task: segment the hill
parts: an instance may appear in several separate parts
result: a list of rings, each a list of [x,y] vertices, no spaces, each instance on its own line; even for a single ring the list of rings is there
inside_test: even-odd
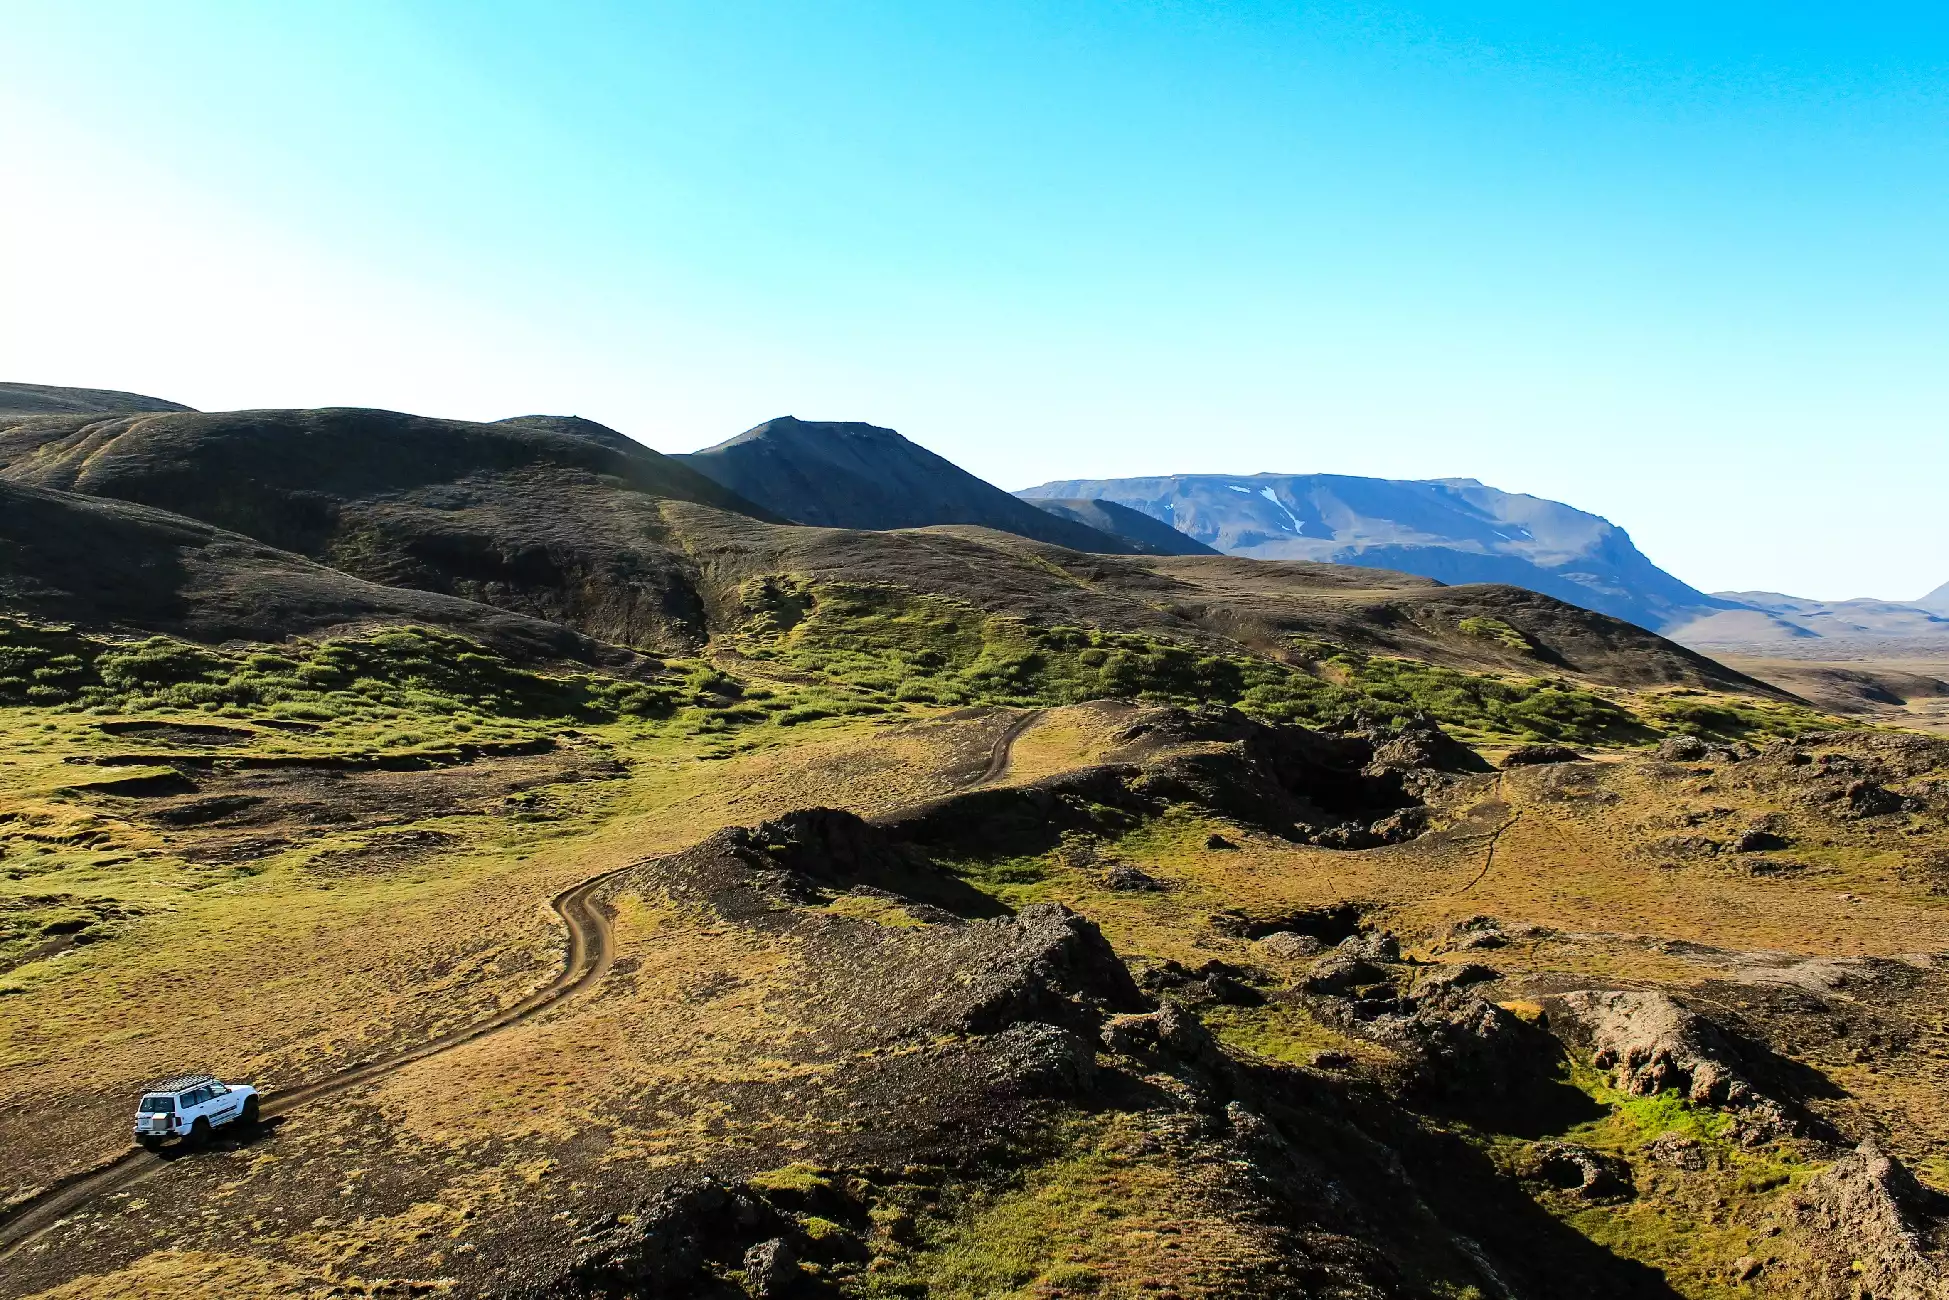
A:
[[[1913,603],[1921,607],[1937,613],[1949,614],[1949,583],[1945,583]]]
[[[1123,539],[1141,553],[1171,555],[1216,554],[1214,550],[1146,514],[1112,502],[1097,500],[1034,499],[1031,503],[1040,509]]]
[[[42,414],[103,414],[125,412],[187,412],[194,408],[157,398],[113,390],[91,389],[15,383],[0,383],[0,416]]]
[[[601,425],[559,417],[526,417],[492,425],[372,410],[333,408],[319,410],[0,418],[0,480],[156,506],[291,551],[372,582],[456,596],[572,627],[602,640],[637,648],[676,648],[699,643],[706,633],[684,555],[672,544],[657,507],[671,498],[770,517],[709,479]]]
[[[771,420],[715,446],[676,458],[727,488],[785,518],[806,525],[885,530],[957,523],[987,527],[1082,551],[1126,553],[1139,549],[1127,541],[1064,516],[1040,511],[888,429],[858,422],[809,422],[787,416]]]
[[[436,1294],[474,1300],[1143,1296],[1715,1298],[1749,1286],[1828,1299],[1949,1277],[1949,1213],[1909,1172],[1949,1149],[1945,867],[1949,857],[1949,744],[1841,724],[1641,627],[1529,590],[1302,560],[1088,552],[967,522],[878,531],[793,524],[598,424],[551,415],[484,424],[334,411],[28,415],[0,420],[0,1042],[0,1298]],[[190,1065],[262,1088],[264,1121],[132,1149],[128,1114],[147,1083]]]
[[[1530,588],[1658,631],[1725,604],[1661,570],[1637,550],[1626,533],[1602,518],[1553,501],[1498,490],[1468,479],[1408,481],[1326,475],[1182,475],[1134,479],[1057,481],[1020,492],[1025,499],[1101,498],[1143,512],[1225,553],[1263,559],[1297,559],[1393,569],[1453,583],[1504,583]]]
[[[416,623],[457,631],[523,659],[588,659],[601,656],[598,645],[560,625],[452,597],[373,583],[182,516],[144,506],[0,481],[0,612],[112,631],[162,633],[209,643],[237,640],[272,642],[386,623]]]

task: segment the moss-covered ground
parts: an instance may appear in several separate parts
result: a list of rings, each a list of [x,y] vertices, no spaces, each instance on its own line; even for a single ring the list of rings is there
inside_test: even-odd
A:
[[[1087,701],[1228,703],[1263,718],[1319,723],[1426,713],[1485,746],[1558,739],[1619,754],[1672,731],[1758,736],[1819,730],[1822,719],[1786,706],[1670,692],[1632,696],[1546,676],[1496,677],[1294,642],[1276,659],[1103,630],[1034,626],[933,597],[778,579],[744,592],[750,619],[717,657],[642,663],[632,676],[516,665],[460,637],[409,628],[273,646],[207,647],[0,621],[0,1100],[10,1196],[121,1147],[128,1094],[152,1075],[200,1065],[283,1086],[477,1020],[547,982],[559,968],[561,932],[544,901],[574,881],[791,809],[829,803],[873,812],[947,792],[983,765],[998,719],[969,705],[1052,708],[1018,743],[1020,780],[1095,761],[1119,724]],[[1010,907],[1059,900],[1093,919],[1133,967],[1225,960],[1289,988],[1302,970],[1211,924],[1220,911],[1266,916],[1353,899],[1430,961],[1450,923],[1481,911],[1541,927],[1492,958],[1513,977],[1545,970],[1684,985],[1731,972],[1734,958],[1671,948],[1668,942],[1847,956],[1949,946],[1949,916],[1897,832],[1795,824],[1797,873],[1762,877],[1716,861],[1670,863],[1652,849],[1697,809],[1729,822],[1781,811],[1722,777],[1627,761],[1466,781],[1435,835],[1357,854],[1294,844],[1185,806],[1145,820],[1117,814],[1033,857],[947,859],[945,865]],[[649,894],[614,899],[619,962],[601,1000],[397,1077],[375,1094],[393,1142],[460,1171],[440,1206],[401,1217],[290,1228],[311,1243],[313,1274],[348,1275],[361,1252],[421,1230],[465,1238],[465,1196],[498,1204],[549,1173],[478,1154],[513,1138],[608,1142],[605,1168],[658,1169],[732,1141],[705,1094],[748,1081],[825,1077],[776,1008],[803,981],[793,957]],[[1237,1294],[1268,1252],[1259,1231],[1117,1116],[1074,1114],[996,1177],[938,1186],[909,1212],[889,1201],[886,1264],[856,1279],[862,1295]],[[1562,1137],[1625,1156],[1640,1173],[1636,1200],[1592,1207],[1539,1188],[1538,1201],[1594,1243],[1665,1270],[1682,1295],[1728,1295],[1727,1258],[1764,1252],[1777,1199],[1815,1169],[1791,1148],[1739,1149],[1707,1115],[1667,1099],[1623,1098],[1583,1070],[1572,1079],[1604,1112]],[[1212,1008],[1209,1025],[1239,1055],[1304,1066],[1329,1049],[1378,1074],[1387,1053],[1277,996],[1261,1006]],[[201,1255],[140,1265],[155,1294],[195,1294],[182,1279],[285,1277],[259,1260]],[[356,1115],[306,1118],[321,1157],[364,1169]],[[826,905],[837,916],[900,932],[921,924],[896,902],[851,894]],[[1658,1166],[1644,1147],[1672,1129],[1696,1136],[1713,1157],[1703,1172]],[[230,797],[264,799],[230,817],[171,824],[156,809]],[[1887,1117],[1916,1102],[1892,1080],[1848,1077]],[[1109,866],[1140,866],[1162,890],[1112,889]],[[1469,1136],[1515,1170],[1523,1145],[1503,1135]],[[1930,1131],[1909,1156],[1949,1160],[1949,1134]],[[1483,836],[1507,822],[1490,871]],[[157,1004],[198,1007],[196,1016],[153,1015]]]
[[[750,616],[738,640],[744,655],[858,691],[863,703],[1036,706],[1104,699],[1231,705],[1266,720],[1321,725],[1361,718],[1383,722],[1425,714],[1466,737],[1640,744],[1668,731],[1708,734],[1791,734],[1830,725],[1812,711],[1773,702],[1727,702],[1697,693],[1680,700],[1659,696],[1649,707],[1560,678],[1491,676],[1412,660],[1371,655],[1316,640],[1293,639],[1278,658],[1092,628],[1036,624],[902,589],[768,578],[748,583],[742,594]]]

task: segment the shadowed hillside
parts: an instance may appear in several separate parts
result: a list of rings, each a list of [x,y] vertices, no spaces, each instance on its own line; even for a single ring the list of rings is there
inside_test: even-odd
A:
[[[0,477],[16,482],[158,506],[317,560],[373,582],[453,595],[568,625],[604,640],[635,647],[675,647],[699,642],[705,633],[682,553],[672,545],[656,506],[673,498],[763,516],[764,512],[690,469],[599,425],[563,417],[529,417],[493,425],[358,409],[115,416],[47,416],[0,422]]]
[[[453,597],[375,584],[211,525],[145,506],[0,482],[0,610],[97,628],[168,633],[210,643],[234,639],[269,642],[375,623],[414,622],[453,629],[523,658],[587,658],[599,652],[596,643],[566,627]]]
[[[1079,550],[1128,554],[1139,547],[1070,518],[1040,511],[892,431],[860,422],[809,422],[787,416],[768,421],[728,441],[678,459],[778,515],[802,524],[878,530],[971,523]]]
[[[1141,553],[1172,555],[1217,554],[1212,548],[1141,512],[1109,501],[1089,500],[1033,499],[1031,503],[1043,510],[1124,539]]]

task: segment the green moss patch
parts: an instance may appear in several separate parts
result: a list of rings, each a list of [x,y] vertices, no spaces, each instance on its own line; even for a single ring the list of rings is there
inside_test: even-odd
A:
[[[748,617],[739,640],[744,654],[819,678],[868,701],[940,705],[1048,706],[1103,699],[1230,705],[1267,720],[1318,726],[1360,718],[1388,721],[1426,714],[1462,730],[1515,738],[1581,742],[1648,739],[1652,733],[1623,706],[1560,679],[1511,680],[1361,653],[1322,643],[1294,643],[1292,663],[1131,633],[1060,625],[1045,628],[1015,617],[991,614],[954,600],[865,584],[815,584],[768,577],[743,589]]]

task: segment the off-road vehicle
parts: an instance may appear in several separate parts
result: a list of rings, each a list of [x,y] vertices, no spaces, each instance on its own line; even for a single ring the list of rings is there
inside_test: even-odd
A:
[[[196,1146],[206,1142],[217,1127],[234,1124],[247,1129],[257,1124],[260,1105],[257,1090],[248,1084],[225,1084],[210,1074],[177,1075],[160,1081],[147,1090],[140,1101],[134,1124],[135,1139],[146,1148],[157,1149],[172,1136]]]

